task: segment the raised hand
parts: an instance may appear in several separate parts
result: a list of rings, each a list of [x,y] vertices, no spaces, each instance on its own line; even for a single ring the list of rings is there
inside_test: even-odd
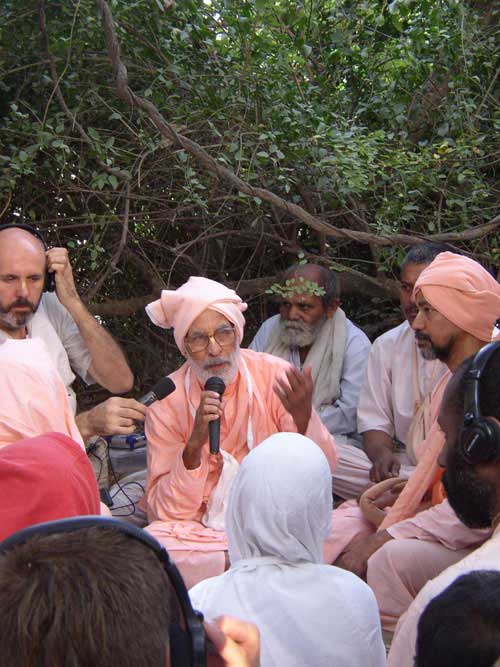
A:
[[[305,434],[310,420],[312,409],[313,382],[310,366],[305,367],[303,373],[291,365],[286,371],[285,376],[277,379],[274,389],[286,410],[290,413],[293,418],[299,433]]]

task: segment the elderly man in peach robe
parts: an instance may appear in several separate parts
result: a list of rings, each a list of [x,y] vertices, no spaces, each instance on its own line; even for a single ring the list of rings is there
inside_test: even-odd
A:
[[[302,373],[283,360],[264,353],[240,349],[245,321],[242,313],[247,307],[233,290],[206,278],[192,277],[177,290],[164,290],[159,300],[148,305],[146,311],[154,323],[163,328],[173,328],[175,341],[186,362],[170,376],[176,385],[176,391],[150,407],[146,420],[146,434],[148,442],[148,476],[145,500],[149,524],[147,528],[167,549],[179,567],[188,587],[206,578],[221,574],[228,565],[226,536],[224,530],[224,514],[230,486],[241,461],[251,449],[276,432],[298,432],[311,438],[323,451],[333,472],[337,459],[335,442],[312,407],[312,382],[310,368]],[[220,418],[220,453],[209,454],[209,422]],[[203,389],[207,379],[214,376],[221,378],[227,387],[221,398],[217,392]]]
[[[413,290],[419,312],[412,326],[424,336],[428,338],[437,357],[449,367],[432,393],[432,424],[427,438],[416,449],[417,466],[399,496],[392,496],[392,507],[387,507],[387,512],[377,530],[366,517],[371,518],[369,510],[365,513],[350,500],[333,513],[332,532],[326,552],[336,564],[365,577],[377,596],[383,627],[392,632],[400,615],[405,612],[414,597],[427,581],[465,556],[489,537],[486,531],[467,528],[458,518],[446,500],[440,483],[440,473],[437,460],[445,440],[436,420],[445,388],[451,375],[463,361],[490,341],[500,314],[500,284],[478,263],[469,258],[447,252],[441,253],[420,275]],[[391,505],[390,492],[386,491],[378,502],[382,507]]]

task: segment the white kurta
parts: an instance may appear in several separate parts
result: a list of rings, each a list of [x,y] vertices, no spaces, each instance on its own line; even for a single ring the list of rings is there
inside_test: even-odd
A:
[[[340,379],[340,397],[329,406],[322,406],[318,413],[322,421],[332,435],[346,434],[355,436],[356,432],[356,414],[359,396],[366,369],[366,365],[371,344],[364,332],[347,319],[346,324],[346,335],[345,350]],[[261,352],[265,352],[273,329],[276,325],[280,315],[276,315],[264,321],[248,348]],[[287,360],[296,367],[300,369],[301,365],[298,347],[291,347],[289,356]]]
[[[412,361],[416,345],[414,332],[405,320],[401,325],[386,332],[376,339],[370,352],[366,374],[366,378],[361,391],[358,408],[358,429],[360,433],[370,430],[379,430],[405,444],[409,427],[413,418],[415,402],[419,398],[415,395],[413,381],[413,366]],[[418,386],[423,397],[430,393],[447,369],[446,365],[438,361],[426,361],[417,349]]]
[[[83,447],[81,435],[75,422],[64,384],[43,341],[39,339],[8,339],[0,341],[0,446],[11,444],[25,438],[35,437],[50,432],[58,432],[70,436]]]
[[[419,398],[416,394],[414,387],[413,371],[415,357],[418,374],[417,381],[421,397],[425,397],[434,387],[447,369],[446,365],[438,361],[426,361],[416,347],[414,333],[407,321],[376,338],[370,352],[365,380],[360,393],[357,415],[358,419],[358,430],[361,434],[370,430],[379,430],[402,443],[406,442],[407,434],[414,415],[415,405]],[[363,451],[337,439],[339,461],[334,477],[334,490],[336,494],[346,499],[358,497],[370,484],[369,475],[372,463]],[[414,469],[404,451],[397,455],[402,464],[399,476],[407,479]]]
[[[329,531],[331,512],[331,485],[330,470],[324,454],[312,441],[298,434],[280,433],[270,437],[244,459],[232,488],[226,520],[231,567],[225,574],[198,583],[190,592],[193,604],[209,618],[222,614],[229,614],[257,624],[261,634],[261,667],[302,667],[306,665],[346,667],[383,667],[386,663],[377,608],[374,597],[368,586],[353,574],[335,567],[322,564],[322,545]]]
[[[74,371],[88,384],[92,384],[94,380],[88,371],[91,363],[90,354],[74,320],[68,311],[59,301],[55,293],[43,293],[38,309],[27,326],[28,338],[38,338],[42,340],[66,387],[68,397],[74,414],[77,407],[76,396],[71,386],[75,379]],[[8,335],[0,330],[0,339],[7,339]]]
[[[500,526],[495,531],[490,539],[477,549],[457,563],[444,570],[441,574],[430,581],[423,587],[407,611],[399,620],[394,637],[389,655],[388,667],[413,667],[418,623],[420,616],[428,603],[446,589],[457,578],[475,570],[500,570]]]

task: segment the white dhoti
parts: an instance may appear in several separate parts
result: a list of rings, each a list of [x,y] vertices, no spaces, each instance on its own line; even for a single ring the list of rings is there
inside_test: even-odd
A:
[[[373,464],[364,451],[364,450],[353,444],[344,436],[335,435],[335,440],[339,457],[337,465],[333,477],[333,493],[344,499],[358,498],[367,488],[373,485],[368,476]],[[415,467],[410,462],[408,457],[405,452],[395,453],[401,462],[401,466],[398,476],[405,479],[409,478]]]

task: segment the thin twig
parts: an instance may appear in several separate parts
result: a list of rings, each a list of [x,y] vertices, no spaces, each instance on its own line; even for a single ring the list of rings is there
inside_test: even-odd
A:
[[[89,289],[85,295],[85,300],[91,300],[100,290],[107,279],[115,270],[126,245],[129,225],[130,199],[130,182],[125,182],[125,202],[122,226],[122,231],[120,240],[117,249],[103,274],[96,281],[93,286]]]
[[[413,236],[402,234],[382,235],[336,227],[310,214],[300,206],[285,200],[267,189],[252,186],[238,176],[230,169],[222,165],[194,141],[179,133],[175,127],[167,121],[152,102],[135,94],[128,84],[127,69],[121,57],[121,48],[116,33],[111,8],[106,0],[96,0],[103,22],[108,52],[114,71],[118,96],[127,104],[145,111],[154,125],[163,137],[180,149],[184,150],[195,157],[204,169],[243,193],[260,199],[285,211],[311,228],[330,237],[343,239],[380,246],[405,245],[415,245],[429,240],[438,241],[446,239],[462,240],[480,237],[500,225],[500,216],[491,221],[487,230],[478,232],[474,229],[455,235],[446,234],[425,236]]]

